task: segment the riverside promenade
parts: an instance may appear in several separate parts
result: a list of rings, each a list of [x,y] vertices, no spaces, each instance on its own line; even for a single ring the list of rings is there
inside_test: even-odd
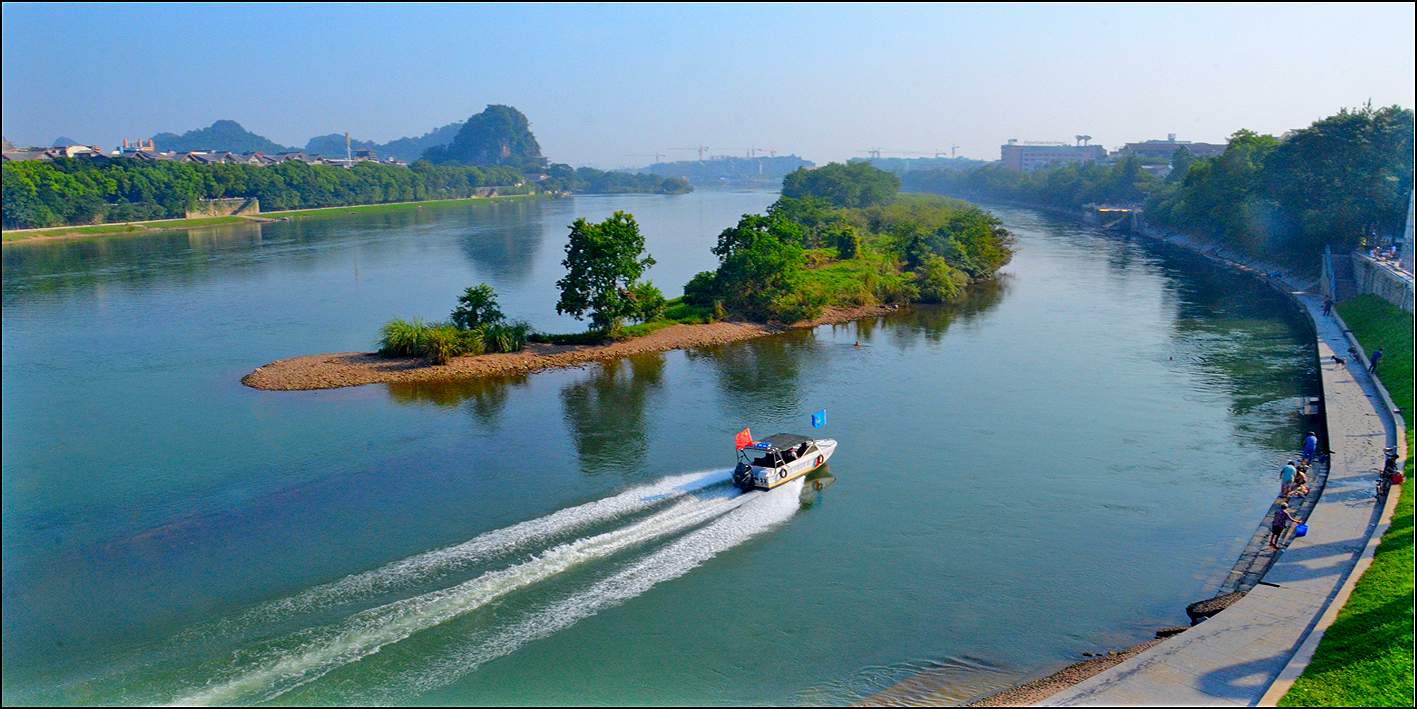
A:
[[[1374,481],[1384,462],[1383,447],[1397,444],[1400,457],[1405,458],[1405,430],[1387,397],[1366,370],[1366,360],[1337,315],[1322,315],[1322,297],[1287,287],[1315,324],[1331,460],[1324,492],[1307,517],[1308,536],[1288,539],[1287,547],[1255,588],[1221,613],[1104,672],[1045,699],[1039,706],[1114,705],[1274,705],[1307,665],[1323,632],[1333,621],[1388,525],[1399,491],[1392,490],[1383,509],[1377,508]],[[1242,269],[1257,270],[1210,252],[1211,257]],[[1335,354],[1347,360],[1346,367],[1333,360]],[[1269,274],[1276,287],[1284,282]]]

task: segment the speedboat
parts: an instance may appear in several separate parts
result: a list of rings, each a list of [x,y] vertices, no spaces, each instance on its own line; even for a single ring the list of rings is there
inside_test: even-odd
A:
[[[813,439],[795,434],[779,433],[740,448],[738,452],[738,462],[732,477],[734,484],[745,491],[756,489],[770,489],[802,476],[823,466],[837,448],[837,441],[830,439]]]

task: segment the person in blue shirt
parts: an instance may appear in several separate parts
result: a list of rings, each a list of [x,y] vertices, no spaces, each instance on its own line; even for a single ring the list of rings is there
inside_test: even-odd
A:
[[[1315,459],[1318,441],[1315,433],[1310,431],[1304,440],[1303,445],[1303,461],[1307,464],[1311,464]]]
[[[1288,496],[1294,483],[1296,472],[1296,461],[1290,459],[1285,466],[1281,469],[1281,495]]]
[[[1370,363],[1369,372],[1375,374],[1380,362],[1384,356],[1381,348],[1374,351],[1370,358]]]

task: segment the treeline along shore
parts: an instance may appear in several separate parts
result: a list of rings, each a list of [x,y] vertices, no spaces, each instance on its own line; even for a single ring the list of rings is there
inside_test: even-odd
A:
[[[747,214],[720,234],[712,253],[720,260],[717,269],[696,274],[684,287],[684,296],[667,301],[651,281],[642,278],[654,264],[632,215],[618,213],[598,225],[579,219],[572,225],[556,311],[590,321],[587,332],[557,335],[533,332],[525,323],[505,319],[489,286],[469,287],[446,322],[392,320],[384,327],[378,352],[317,355],[284,360],[262,367],[242,380],[250,387],[281,390],[329,388],[379,382],[446,380],[526,372],[665,350],[711,346],[800,328],[882,314],[911,303],[948,303],[963,300],[975,286],[989,282],[1012,255],[1013,237],[996,217],[974,206],[944,196],[899,194],[899,178],[860,163],[797,171],[785,177],[782,196],[761,215]]]
[[[135,158],[121,157],[96,160],[63,157],[50,161],[4,162],[1,208],[4,229],[26,229],[182,218],[204,199],[256,199],[266,212],[391,203],[470,198],[494,186],[500,195],[570,192],[599,193],[685,193],[692,189],[686,181],[555,165],[539,179],[527,177],[519,167],[503,166],[435,165],[422,160],[404,168],[365,161],[347,169],[292,161],[270,166],[150,162]]]
[[[159,158],[155,151],[139,151],[129,156],[97,153],[85,158],[60,157],[49,160],[6,160],[2,166],[3,194],[0,198],[0,223],[7,230],[183,218],[204,200],[232,199],[257,200],[266,211],[467,198],[493,187],[502,195],[567,192],[684,194],[693,189],[686,180],[655,175],[611,172],[551,162],[542,155],[527,118],[511,106],[494,105],[466,120],[449,145],[428,148],[420,159],[407,166],[360,160],[344,167],[295,159],[267,163],[187,162]]]

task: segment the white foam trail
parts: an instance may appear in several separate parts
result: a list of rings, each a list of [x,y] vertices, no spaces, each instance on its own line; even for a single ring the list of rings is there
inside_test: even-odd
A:
[[[316,611],[418,584],[441,574],[452,572],[603,521],[651,508],[664,502],[728,480],[732,471],[719,470],[666,477],[652,484],[637,487],[607,498],[561,510],[546,516],[485,533],[465,542],[409,557],[372,570],[351,575],[335,581],[308,589],[292,596],[263,604],[219,625],[219,632],[227,632],[293,615]]]
[[[407,691],[403,698],[451,684],[487,662],[508,655],[525,645],[556,633],[604,609],[615,606],[642,594],[657,584],[681,576],[712,557],[786,521],[800,508],[799,498],[802,482],[800,478],[768,493],[746,496],[752,504],[743,505],[700,529],[694,531],[581,592],[528,617],[485,642],[481,642],[464,653],[406,673],[402,680],[387,683],[384,689],[387,693]],[[399,701],[389,695],[368,701]]]
[[[447,589],[423,594],[358,613],[334,627],[304,630],[289,637],[299,647],[294,653],[287,651],[257,662],[257,666],[219,684],[212,684],[200,691],[174,700],[176,704],[247,703],[267,701],[338,668],[369,655],[388,645],[478,608],[506,594],[538,582],[587,561],[602,558],[647,541],[694,527],[732,510],[754,498],[730,489],[715,497],[684,500],[631,526],[553,547],[526,562],[490,572]]]

